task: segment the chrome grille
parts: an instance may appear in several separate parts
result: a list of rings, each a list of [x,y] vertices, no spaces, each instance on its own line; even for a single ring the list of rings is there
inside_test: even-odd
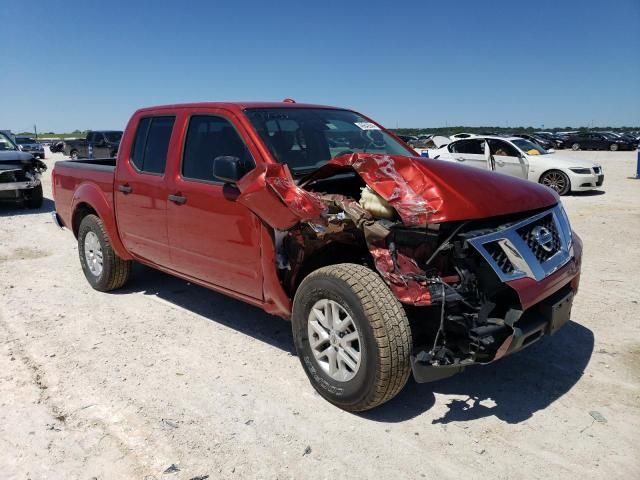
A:
[[[514,267],[507,255],[500,245],[498,241],[496,241],[484,245],[484,247],[488,252],[502,272],[508,274],[513,273]]]
[[[566,264],[573,257],[573,253],[570,224],[561,206],[557,206],[551,209],[519,222],[501,227],[489,233],[482,232],[475,236],[470,232],[471,236],[467,238],[468,242],[483,256],[503,282],[528,277],[540,281]]]
[[[560,250],[560,239],[557,228],[551,213],[517,230],[518,234],[523,239],[539,261],[544,262],[548,260]],[[540,227],[551,233],[551,241],[548,245],[544,246],[539,243],[535,234],[537,227]]]

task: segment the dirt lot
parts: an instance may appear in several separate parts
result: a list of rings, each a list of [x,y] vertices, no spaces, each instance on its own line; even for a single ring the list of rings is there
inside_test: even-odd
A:
[[[261,478],[554,478],[640,478],[640,317],[640,181],[628,179],[635,170],[635,152],[564,152],[602,162],[606,177],[603,191],[567,197],[564,201],[575,230],[584,238],[585,250],[581,290],[575,302],[571,324],[527,350],[490,366],[472,368],[455,377],[432,384],[409,383],[399,398],[368,414],[354,415],[338,410],[315,394],[294,355],[289,324],[244,304],[140,266],[126,290],[106,295],[92,290],[82,275],[72,234],[55,228],[50,216],[54,203],[47,199],[41,211],[27,211],[8,205],[0,206],[0,477],[4,479],[124,479]],[[45,195],[51,199],[49,171],[45,180]],[[174,463],[179,472],[163,474]],[[48,155],[50,169],[59,156]]]

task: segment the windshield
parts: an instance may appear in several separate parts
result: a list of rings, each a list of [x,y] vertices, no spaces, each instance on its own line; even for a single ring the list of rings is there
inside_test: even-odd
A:
[[[114,143],[120,142],[122,136],[122,132],[104,132],[105,138],[106,136],[107,141]]]
[[[378,153],[411,156],[415,154],[408,148],[365,118],[351,111],[330,109],[310,108],[261,108],[246,110],[246,114],[263,141],[277,160],[289,166],[293,175],[302,175],[318,168],[332,158],[343,154],[356,153]]]
[[[540,146],[528,140],[524,139],[516,139],[511,142],[523,151],[529,155],[541,155],[548,154],[548,152]]]
[[[608,139],[614,140],[618,140],[620,137],[612,133],[606,132],[599,132],[599,134]]]
[[[18,150],[16,145],[13,143],[9,137],[2,133],[0,133],[0,151],[6,151],[8,150],[13,151]]]
[[[23,144],[31,144],[36,143],[35,140],[32,139],[27,137],[15,137],[15,143],[22,145]]]

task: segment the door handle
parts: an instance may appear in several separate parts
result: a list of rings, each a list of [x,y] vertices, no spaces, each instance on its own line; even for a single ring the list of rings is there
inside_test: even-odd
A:
[[[132,192],[132,188],[131,186],[127,184],[122,184],[124,185],[119,185],[118,188],[119,191],[125,194],[128,194]]]
[[[460,161],[465,161],[465,158],[463,157],[455,157],[455,160]]]
[[[505,164],[505,162],[501,160],[496,160],[496,164],[500,166],[504,166]]]
[[[178,194],[174,194],[172,195],[168,195],[168,200],[169,200],[179,205],[183,204],[186,202],[187,198]]]

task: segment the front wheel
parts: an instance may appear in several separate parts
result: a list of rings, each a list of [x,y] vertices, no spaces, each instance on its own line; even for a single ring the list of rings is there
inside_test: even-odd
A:
[[[328,401],[347,411],[365,411],[380,405],[396,396],[406,384],[410,371],[410,358],[412,343],[411,331],[405,311],[379,275],[365,266],[353,264],[339,264],[318,269],[304,279],[295,295],[292,318],[292,324],[295,346],[302,365],[314,388]]]
[[[618,144],[614,143],[613,142],[610,146],[610,151],[617,151],[619,147]]]
[[[558,170],[551,170],[543,174],[540,179],[540,183],[555,190],[559,195],[565,195],[569,193],[571,189],[571,185],[569,177],[563,172]]]
[[[131,262],[118,257],[111,246],[103,224],[98,216],[92,214],[87,216],[81,221],[78,233],[78,251],[82,268],[87,280],[94,289],[104,292],[120,288],[126,284],[129,278],[131,270]]]
[[[72,150],[70,153],[70,158],[73,160],[77,160],[79,158],[78,153],[76,150]]]
[[[572,148],[573,151],[576,151],[580,150],[580,144],[578,143],[573,143],[571,148]]]

